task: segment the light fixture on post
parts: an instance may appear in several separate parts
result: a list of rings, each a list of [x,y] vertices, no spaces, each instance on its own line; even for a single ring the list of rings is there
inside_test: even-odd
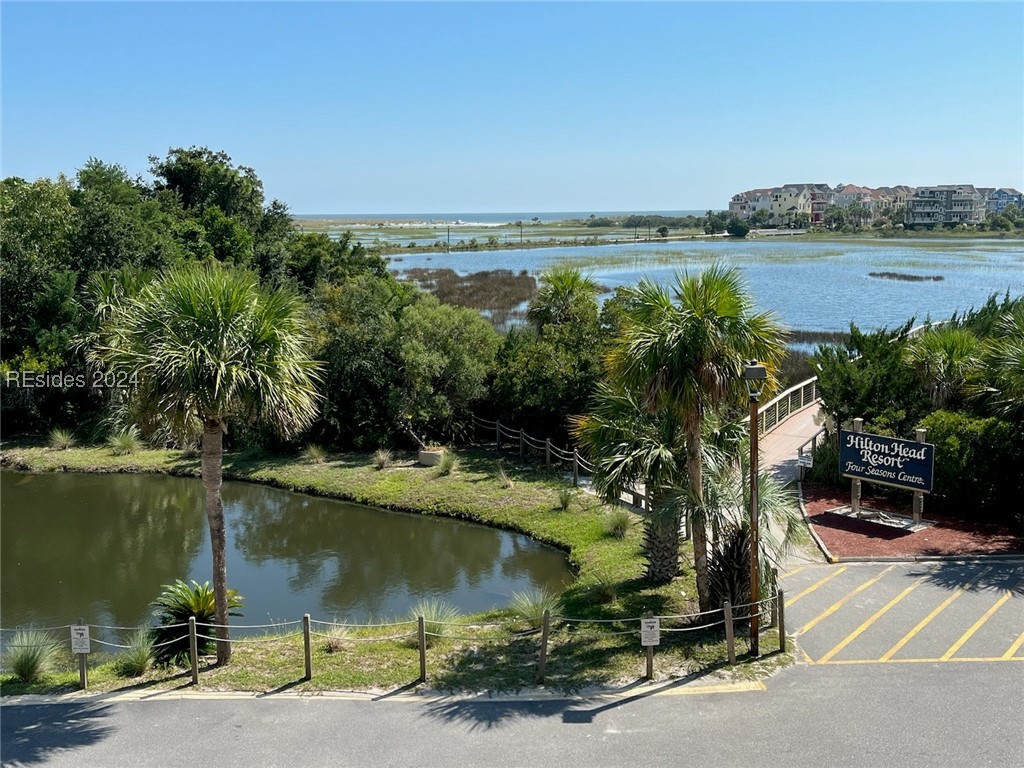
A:
[[[759,636],[760,586],[758,556],[759,551],[758,490],[758,442],[759,420],[758,409],[759,399],[767,380],[767,367],[751,359],[743,369],[743,378],[749,398],[750,420],[750,604],[750,649],[753,656],[759,656]]]

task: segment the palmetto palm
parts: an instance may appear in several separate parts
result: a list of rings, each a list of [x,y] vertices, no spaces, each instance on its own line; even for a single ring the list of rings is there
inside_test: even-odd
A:
[[[588,276],[582,274],[580,270],[566,266],[556,266],[546,271],[540,278],[541,284],[535,297],[531,300],[527,313],[528,320],[539,330],[550,324],[558,324],[580,319],[579,314],[591,314],[596,322],[596,306],[592,302],[598,291],[598,285]]]
[[[685,437],[687,479],[694,510],[702,508],[704,487],[702,473],[701,426],[706,414],[716,412],[728,403],[742,404],[745,393],[741,375],[746,361],[754,358],[766,364],[771,377],[784,352],[784,332],[771,313],[754,314],[752,300],[743,288],[738,271],[715,265],[696,275],[678,274],[672,287],[665,287],[644,279],[637,288],[626,324],[607,357],[607,376],[625,391],[635,393],[650,414],[672,411],[680,421]],[[699,513],[693,516],[693,545],[698,594],[702,610],[708,610],[707,539],[703,518]]]
[[[301,300],[287,290],[264,291],[253,274],[207,266],[173,269],[113,307],[91,347],[90,360],[114,373],[137,373],[138,388],[131,394],[132,412],[160,420],[180,434],[202,432],[202,474],[211,537],[219,664],[230,662],[226,573],[226,535],[221,494],[224,433],[233,419],[268,423],[285,436],[307,427],[316,414],[318,364],[308,356],[310,338]]]
[[[657,584],[669,581],[678,573],[680,513],[677,488],[685,481],[685,437],[678,411],[666,408],[652,413],[636,393],[603,382],[598,385],[588,414],[571,419],[573,433],[595,466],[594,482],[597,491],[609,501],[617,500],[625,490],[643,484],[651,503],[649,512],[645,517],[645,553],[648,561],[646,577]]]
[[[1024,423],[1024,311],[1018,310],[1006,314],[997,322],[995,336],[986,343],[982,356],[982,362],[977,379],[969,388],[969,392],[982,401],[991,413]]]
[[[916,369],[928,388],[934,406],[939,409],[955,403],[962,397],[970,378],[980,364],[981,345],[976,336],[969,330],[953,326],[942,326],[931,329],[910,341],[905,350],[905,359]]]

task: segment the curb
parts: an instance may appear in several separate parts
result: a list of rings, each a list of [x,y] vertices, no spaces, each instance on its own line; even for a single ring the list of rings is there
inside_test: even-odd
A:
[[[1024,553],[994,554],[932,555],[882,556],[845,557],[833,555],[818,535],[806,511],[801,483],[798,479],[796,483],[799,509],[812,538],[826,559],[829,564],[850,563],[898,563],[927,562],[985,562],[989,561],[1006,562],[1024,561]]]

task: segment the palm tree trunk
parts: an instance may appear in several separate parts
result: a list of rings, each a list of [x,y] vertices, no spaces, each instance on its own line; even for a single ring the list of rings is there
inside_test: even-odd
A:
[[[650,501],[651,507],[644,519],[645,531],[644,551],[648,561],[645,575],[648,580],[656,584],[667,583],[677,576],[679,569],[679,513],[675,503],[662,498],[652,497]]]
[[[223,451],[223,433],[221,419],[205,419],[202,446],[201,476],[206,492],[206,507],[210,534],[213,569],[213,585],[215,601],[215,616],[217,644],[217,666],[227,665],[231,659],[231,646],[229,640],[226,564],[226,532],[221,495]]]
[[[701,612],[710,610],[710,587],[708,569],[708,556],[706,522],[702,513],[698,512],[691,513],[690,523],[694,556],[695,577],[699,603]],[[703,506],[703,486],[701,452],[701,421],[698,415],[693,421],[693,425],[687,428],[686,444],[687,460],[687,471],[691,492],[698,508]]]

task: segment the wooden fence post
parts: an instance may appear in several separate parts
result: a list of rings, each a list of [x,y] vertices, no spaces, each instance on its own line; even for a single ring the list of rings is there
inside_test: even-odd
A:
[[[736,665],[735,641],[731,602],[725,601],[723,606],[724,618],[724,623],[726,635],[728,658],[730,665]]]
[[[495,435],[496,437],[496,448],[500,450],[500,441],[501,437],[500,428],[500,420],[496,419]]]
[[[579,487],[579,461],[578,452],[575,448],[573,451],[573,481],[574,487]]]
[[[312,678],[311,636],[310,618],[310,614],[306,613],[303,617],[304,651],[305,671],[304,679],[308,681]]]
[[[426,644],[425,621],[423,616],[417,616],[418,626],[417,632],[418,636],[419,655],[420,667],[420,676],[418,682],[422,683],[426,683]]]
[[[778,617],[777,612],[777,600],[772,600],[770,606],[769,627],[773,628],[777,626]],[[773,593],[777,595],[778,591],[778,568],[771,568],[771,588]]]
[[[545,443],[545,458],[546,468],[549,469],[551,468],[551,443],[550,438],[546,438]]]
[[[524,432],[522,428],[520,428],[519,433],[519,450],[521,458],[525,453],[525,441]]]
[[[778,627],[780,651],[785,653],[787,648],[787,643],[785,623],[784,610],[784,590],[779,590],[777,594],[776,603],[777,605],[776,610],[778,618]]]
[[[191,669],[192,685],[198,685],[198,642],[196,628],[196,621],[195,616],[190,616],[188,624],[189,632]]]
[[[538,683],[543,684],[545,679],[546,671],[547,656],[550,627],[550,610],[546,609],[543,614],[543,619],[540,652],[538,666]]]

